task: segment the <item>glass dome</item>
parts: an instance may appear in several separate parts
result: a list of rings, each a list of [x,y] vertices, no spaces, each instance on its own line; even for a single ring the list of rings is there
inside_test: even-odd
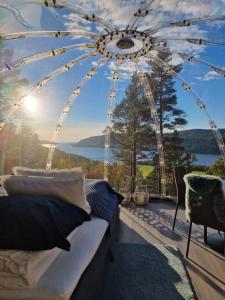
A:
[[[44,167],[49,170],[53,167],[70,167],[73,159],[79,164],[84,155],[74,158],[65,147],[60,149],[60,143],[70,145],[84,138],[100,135],[104,131],[104,159],[93,159],[88,162],[82,161],[91,176],[102,176],[106,180],[111,180],[114,186],[119,186],[124,176],[138,177],[143,170],[144,165],[142,158],[148,151],[153,149],[152,160],[160,183],[158,193],[165,196],[171,193],[166,189],[170,182],[170,169],[166,169],[171,160],[165,158],[168,144],[175,143],[175,136],[181,129],[210,128],[215,138],[209,142],[216,145],[216,154],[220,153],[225,162],[224,131],[219,131],[224,125],[224,91],[225,63],[224,59],[225,5],[222,0],[209,1],[204,6],[201,1],[181,1],[176,6],[176,1],[128,1],[122,0],[108,1],[30,0],[0,1],[0,54],[1,117],[0,122],[2,154],[6,152],[6,140],[17,138],[17,144],[21,143],[22,135],[28,138],[30,126],[35,129],[39,145],[29,158],[25,155],[27,144],[20,148],[20,160],[16,159],[11,152],[1,157],[1,173],[7,173],[14,164],[20,163],[34,167]],[[140,151],[139,169],[137,170],[137,157],[136,148],[123,147],[112,161],[112,141],[119,148],[126,124],[118,128],[120,122],[130,122],[129,111],[122,116],[118,111],[121,100],[127,98],[135,75],[138,79],[137,88],[145,101],[145,110],[149,115],[143,115],[143,120],[148,119],[150,130],[155,132],[155,146],[151,145],[146,149],[147,138],[140,133],[139,144],[144,146]],[[171,98],[162,98],[159,106],[158,82],[164,80],[161,89],[162,94],[167,87]],[[36,158],[47,151],[41,145],[49,145],[46,160]],[[127,167],[126,159],[118,159],[125,152],[130,161]],[[133,131],[136,137],[142,129],[141,125]],[[135,158],[135,170],[129,169],[129,165]],[[19,137],[16,127],[23,128]],[[175,164],[182,163],[182,154]],[[37,143],[34,137],[28,144]],[[62,150],[68,154],[61,158]],[[132,138],[127,131],[125,136]],[[188,118],[188,126],[184,118]],[[192,142],[195,137],[193,131]],[[200,112],[195,110],[195,105]],[[168,136],[170,141],[166,143]],[[185,141],[187,147],[188,138]]]

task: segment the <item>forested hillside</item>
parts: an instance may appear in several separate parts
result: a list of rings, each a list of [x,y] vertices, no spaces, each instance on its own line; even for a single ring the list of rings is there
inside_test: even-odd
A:
[[[182,137],[183,139],[183,144],[186,152],[196,153],[209,154],[215,154],[219,153],[219,150],[214,137],[212,130],[208,129],[189,129],[191,130],[187,130],[179,131],[181,139]],[[78,142],[73,144],[73,146],[80,147],[100,147],[98,148],[104,147],[104,135],[99,135],[101,136],[95,136],[88,138],[82,140]],[[115,138],[112,138],[112,147],[116,147],[117,145]],[[225,141],[225,129],[221,129],[221,133]],[[168,135],[170,134],[166,134],[164,135]]]
[[[192,130],[185,130],[180,132],[181,137],[183,138],[183,144],[186,151],[193,153],[215,154],[219,153],[219,150],[215,140],[215,138],[212,130],[204,129],[194,129]],[[221,129],[221,133],[223,137],[224,141],[225,139],[225,129]]]

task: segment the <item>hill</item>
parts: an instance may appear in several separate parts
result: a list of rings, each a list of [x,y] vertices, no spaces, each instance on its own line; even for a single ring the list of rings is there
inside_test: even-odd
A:
[[[180,132],[180,135],[183,139],[183,146],[184,144],[185,151],[192,153],[213,154],[218,154],[219,152],[218,145],[217,145],[213,131],[209,129],[194,129],[190,130],[185,130]],[[221,129],[220,131],[222,135],[224,140],[225,140],[225,129]]]
[[[76,143],[73,143],[72,146],[77,147],[90,147],[103,148],[104,146],[105,140],[105,136],[103,135],[98,135],[100,136],[95,136],[83,139]],[[112,135],[111,140],[111,146],[112,148],[116,148],[117,146],[117,144],[114,137]]]
[[[191,129],[189,130],[184,130],[180,131],[180,135],[183,139],[183,144],[186,152],[194,153],[211,154],[218,154],[219,152],[218,146],[217,146],[213,132],[209,129]],[[84,139],[76,143],[73,143],[72,146],[77,147],[94,147],[103,148],[104,146],[104,142],[105,138],[104,135],[98,135],[100,136],[95,136]],[[117,144],[114,137],[112,137],[112,147],[116,148]],[[221,133],[225,141],[225,129],[221,129]],[[168,132],[167,136],[171,135]]]

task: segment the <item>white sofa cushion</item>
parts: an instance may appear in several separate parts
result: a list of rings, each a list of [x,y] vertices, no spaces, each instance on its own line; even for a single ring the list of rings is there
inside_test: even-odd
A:
[[[75,205],[90,212],[90,208],[89,204],[86,198],[85,187],[84,174],[82,178],[78,179],[59,177],[50,177],[28,176],[20,176],[10,175],[3,178],[2,182],[3,186],[9,195],[23,194],[40,195],[45,195],[50,196],[57,197],[65,201]]]

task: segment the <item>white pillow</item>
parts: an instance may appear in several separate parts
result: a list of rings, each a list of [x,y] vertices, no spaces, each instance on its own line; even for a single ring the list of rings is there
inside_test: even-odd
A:
[[[58,177],[50,177],[28,176],[21,176],[11,175],[9,176],[5,176],[2,182],[3,186],[9,195],[23,194],[40,195],[45,195],[49,196],[58,197],[65,201],[75,205],[90,212],[90,208],[89,204],[86,199],[84,174],[82,178],[78,179]]]
[[[84,173],[83,172],[81,168],[82,167],[77,167],[70,169],[54,169],[49,171],[44,169],[33,169],[25,167],[18,166],[14,166],[12,171],[14,175],[23,175],[32,176],[51,177],[56,177],[71,178],[76,179],[83,178]]]

